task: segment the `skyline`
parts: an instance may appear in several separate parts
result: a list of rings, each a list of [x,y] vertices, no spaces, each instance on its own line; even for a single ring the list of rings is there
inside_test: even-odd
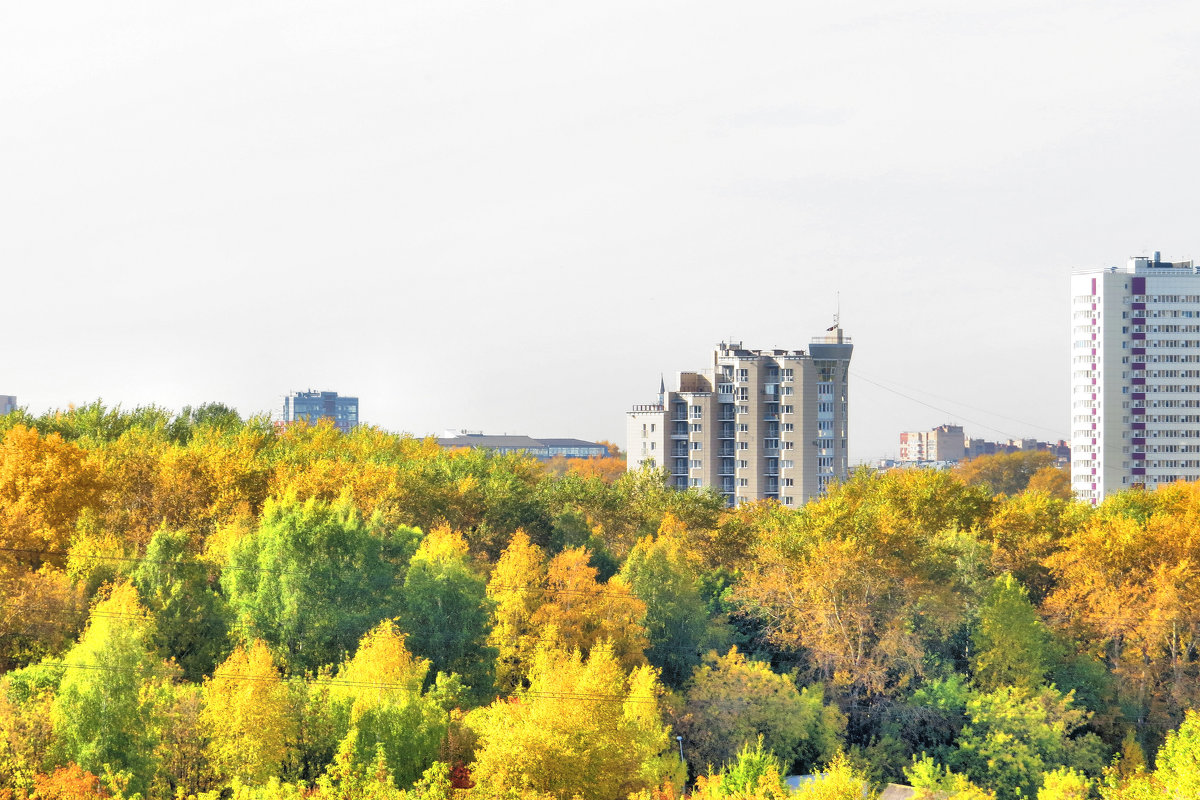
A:
[[[816,9],[771,2],[731,12],[717,3],[607,4],[595,7],[453,3],[431,8],[274,3],[150,9],[130,3],[10,8],[0,29],[0,97],[12,116],[1,135],[0,262],[7,266],[0,388],[36,413],[71,403],[183,406],[218,400],[246,414],[279,410],[285,392],[312,387],[360,396],[364,422],[420,435],[452,428],[623,441],[625,412],[730,337],[754,348],[806,348],[837,311],[856,346],[849,401],[851,462],[896,453],[899,432],[957,422],[979,437],[1069,438],[1069,278],[1073,268],[1109,266],[1158,249],[1168,261],[1193,258],[1196,160],[1189,132],[1200,120],[1200,78],[1187,47],[1200,22],[1185,4],[1073,3],[911,3],[903,13],[882,2]],[[900,398],[879,383],[958,414],[954,416]]]

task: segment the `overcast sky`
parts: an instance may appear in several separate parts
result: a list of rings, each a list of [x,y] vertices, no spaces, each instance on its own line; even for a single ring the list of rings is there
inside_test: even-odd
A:
[[[899,431],[959,421],[971,436],[1065,438],[1069,419],[1069,270],[1111,264],[1158,249],[1168,261],[1200,256],[1197,222],[1200,9],[1192,2],[619,2],[287,2],[8,2],[0,13],[0,388],[36,413],[73,403],[186,405],[221,400],[245,413],[278,412],[286,391],[313,387],[359,396],[365,422],[422,435],[450,428],[623,441],[625,409],[655,399],[660,375],[704,367],[716,342],[732,337],[751,347],[802,348],[832,322],[839,292],[843,326],[852,339],[851,460],[897,454]]]

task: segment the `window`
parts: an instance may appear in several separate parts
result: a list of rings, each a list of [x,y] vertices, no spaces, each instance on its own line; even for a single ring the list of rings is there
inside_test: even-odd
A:
[[[698,405],[691,405],[691,417],[694,419],[698,419],[702,418],[703,412],[702,406]]]
[[[749,429],[749,424],[737,424],[737,431],[740,433],[748,433]]]
[[[703,469],[703,460],[695,459],[691,460],[689,465],[691,469]]]
[[[749,443],[743,441],[737,443],[738,447],[736,448],[739,450],[749,450]]]
[[[790,405],[783,405],[781,409],[782,413],[787,414],[794,413],[794,406]]]
[[[792,368],[784,368],[782,371],[782,381],[790,381],[794,380],[794,372]]]
[[[749,466],[749,462],[746,460],[737,460],[737,467],[740,469],[747,469]]]
[[[794,486],[794,478],[782,478],[782,485],[785,487],[790,487]]]
[[[749,387],[739,387],[737,391],[736,399],[740,401],[749,401]]]
[[[781,467],[785,469],[790,469],[794,468],[794,460],[781,460]]]
[[[696,433],[702,432],[702,423],[694,423],[690,425],[691,432]]]
[[[650,431],[653,432],[656,430],[656,424],[652,423],[651,423],[650,427]]]
[[[693,488],[700,488],[702,484],[700,478],[691,478],[690,486]]]
[[[698,451],[703,449],[703,442],[691,442],[691,450]]]
[[[737,369],[737,381],[743,383],[748,382],[749,378],[748,369]]]
[[[650,449],[655,451],[656,447],[656,442],[651,440],[650,445]]]
[[[738,478],[738,487],[748,487],[750,481],[746,478]]]
[[[783,423],[782,428],[784,432],[794,432],[794,423]]]

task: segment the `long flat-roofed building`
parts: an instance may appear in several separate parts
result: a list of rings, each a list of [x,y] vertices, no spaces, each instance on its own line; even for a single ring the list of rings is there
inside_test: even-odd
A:
[[[542,460],[548,460],[557,456],[568,458],[598,458],[608,455],[608,448],[603,444],[570,438],[545,438],[537,439],[522,435],[486,435],[481,432],[455,431],[448,431],[444,436],[436,438],[439,445],[448,448],[468,448],[488,450],[500,454],[523,453]]]
[[[714,487],[724,494],[729,505],[770,498],[787,505],[799,505],[824,493],[830,482],[844,478],[848,471],[848,368],[854,346],[837,323],[824,336],[816,337],[806,350],[751,350],[736,342],[722,342],[714,349],[711,366],[697,372],[679,372],[676,390],[668,392],[661,380],[658,402],[634,406],[627,414],[628,469],[635,470],[647,465],[668,469],[672,484],[679,488]]]
[[[1149,488],[1179,480],[1200,480],[1200,271],[1192,261],[1165,262],[1156,251],[1152,257],[1131,257],[1125,266],[1077,270],[1071,277],[1072,310],[1071,452],[1072,486],[1078,498],[1096,505],[1108,494],[1128,488]]]

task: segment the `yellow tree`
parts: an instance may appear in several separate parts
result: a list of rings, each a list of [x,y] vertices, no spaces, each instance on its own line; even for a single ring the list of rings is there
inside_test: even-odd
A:
[[[608,645],[599,643],[585,660],[578,650],[569,653],[546,643],[536,654],[528,688],[512,697],[471,713],[467,720],[480,738],[473,774],[483,790],[499,793],[530,790],[549,794],[564,800],[575,796],[588,800],[608,800],[682,778],[681,767],[657,707],[660,689],[651,669],[644,667],[627,674]]]
[[[268,647],[263,641],[255,640],[246,648],[239,645],[206,683],[206,706],[201,716],[210,736],[209,757],[218,774],[236,778],[248,784],[261,784],[280,773],[291,749],[290,743],[295,737],[295,716],[289,702],[289,692],[279,673]]]
[[[102,484],[100,474],[87,460],[86,453],[74,444],[64,441],[57,433],[42,437],[34,429],[18,426],[7,431],[0,443],[0,547],[6,548],[0,555],[0,580],[31,568],[35,570],[47,559],[61,565],[61,559],[53,554],[66,551],[81,510],[99,505]]]
[[[494,624],[487,643],[497,651],[495,674],[496,689],[502,693],[510,692],[524,681],[539,639],[538,628],[534,623],[534,616],[545,600],[546,570],[543,550],[532,542],[523,530],[518,530],[494,567],[487,588],[487,595],[494,603]]]
[[[329,695],[337,719],[343,720],[341,752],[354,753],[350,760],[357,768],[366,769],[383,757],[397,785],[406,786],[417,780],[435,759],[446,732],[448,711],[441,699],[452,700],[453,690],[443,681],[434,691],[423,694],[422,687],[430,668],[430,661],[413,655],[407,647],[405,635],[390,621],[385,621],[363,637],[353,658],[345,663],[330,683]]]
[[[958,566],[976,545],[972,531],[991,507],[986,492],[965,486],[943,473],[914,470],[878,475],[860,474],[803,509],[765,517],[757,554],[736,591],[745,609],[765,623],[767,636],[777,648],[805,651],[812,679],[828,682],[852,697],[898,692],[923,668],[924,637],[937,642],[962,619],[964,611]]]
[[[1140,726],[1148,723],[1152,729],[1179,723],[1185,710],[1200,704],[1200,486],[1183,484],[1163,488],[1131,507],[1120,494],[1104,503],[1087,525],[1065,539],[1062,551],[1047,559],[1058,585],[1043,605],[1059,626],[1092,648],[1093,655],[1105,658],[1117,682],[1118,698],[1128,717]]]
[[[552,559],[547,569],[546,586],[546,602],[533,614],[532,623],[542,631],[553,630],[557,644],[562,649],[589,652],[601,641],[609,641],[618,660],[628,669],[645,663],[645,651],[649,643],[643,623],[646,615],[646,604],[634,594],[626,581],[617,575],[604,584],[597,581],[598,570],[589,563],[590,553],[582,547],[562,551]]]

